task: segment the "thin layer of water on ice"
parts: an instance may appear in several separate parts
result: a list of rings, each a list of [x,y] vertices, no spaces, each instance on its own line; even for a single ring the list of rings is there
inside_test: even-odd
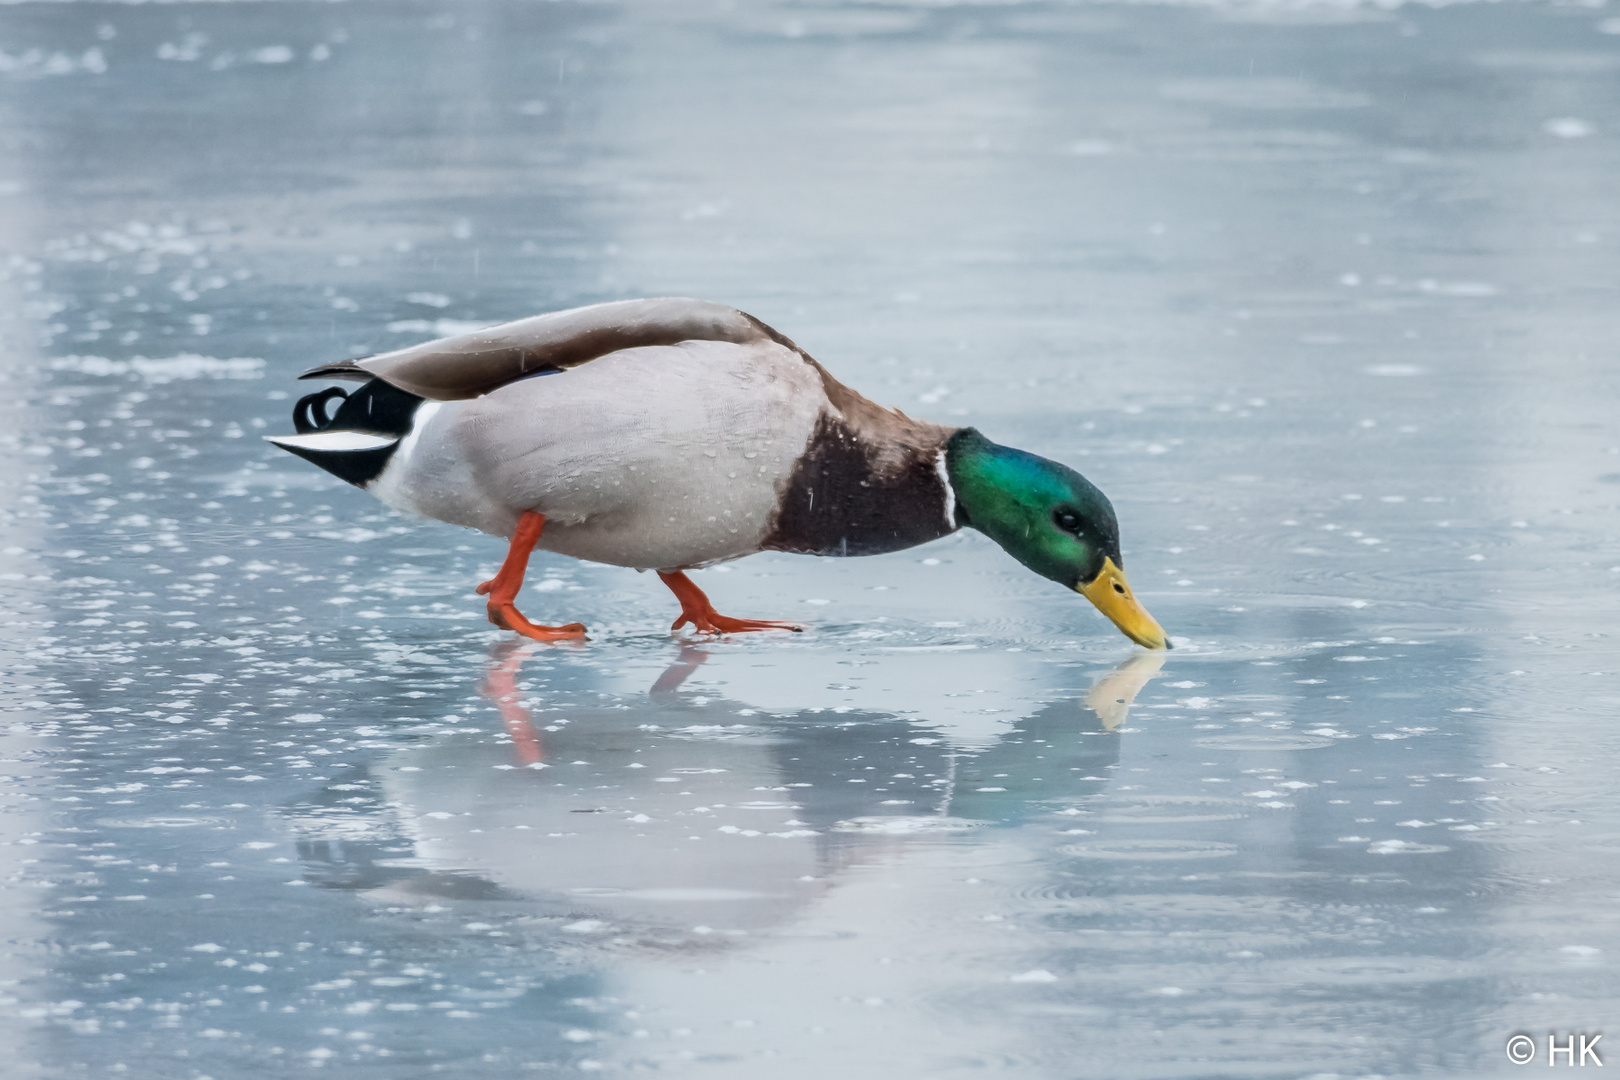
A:
[[[1485,1075],[1514,1031],[1599,1031],[1620,1002],[1612,910],[1620,832],[1614,784],[1617,442],[1612,332],[1615,19],[1581,6],[1227,3],[711,8],[499,3],[431,13],[406,5],[0,5],[0,397],[0,979],[0,1015],[17,1075],[326,1075],[666,1070],[700,1076],[1041,1076]],[[1113,498],[1135,591],[1175,638],[1172,653],[1136,651],[1078,597],[1028,573],[974,532],[874,560],[761,556],[701,574],[723,611],[806,620],[808,632],[709,641],[671,636],[672,601],[653,577],[538,555],[523,600],[531,617],[588,623],[589,643],[542,648],[490,629],[473,588],[499,565],[499,542],[403,517],[276,449],[309,366],[551,309],[635,295],[698,295],[739,305],[779,328],[872,398],[1071,463]]]

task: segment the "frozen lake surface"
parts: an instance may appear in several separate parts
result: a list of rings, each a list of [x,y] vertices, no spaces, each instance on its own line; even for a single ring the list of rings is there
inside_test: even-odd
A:
[[[726,1078],[1510,1076],[1509,1037],[1599,1033],[1620,1014],[1619,434],[1620,20],[1598,6],[1278,4],[538,4],[533,2],[0,5],[0,1025],[12,1078],[514,1077],[574,1070]],[[258,438],[285,431],[304,367],[523,315],[620,296],[697,295],[753,311],[873,398],[1074,464],[1113,497],[1135,587],[1178,645],[1167,657],[1135,650],[1078,597],[1024,571],[978,533],[870,560],[755,557],[697,578],[728,614],[806,620],[810,632],[706,641],[669,634],[675,604],[652,576],[538,555],[522,607],[536,620],[586,622],[588,644],[521,647],[486,623],[472,587],[499,563],[500,541],[404,518]]]

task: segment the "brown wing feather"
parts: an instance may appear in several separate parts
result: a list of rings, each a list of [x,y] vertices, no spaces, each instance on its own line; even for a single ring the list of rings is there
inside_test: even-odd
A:
[[[797,347],[757,319],[728,306],[680,297],[609,302],[536,316],[361,359],[318,365],[300,378],[379,379],[417,396],[438,401],[472,399],[533,373],[565,370],[621,349],[672,344],[688,340],[711,340],[745,344],[766,339]]]

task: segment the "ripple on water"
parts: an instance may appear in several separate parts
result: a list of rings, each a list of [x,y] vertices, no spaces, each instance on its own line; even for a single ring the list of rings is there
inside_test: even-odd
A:
[[[1211,841],[1154,840],[1150,839],[1130,840],[1121,839],[1059,846],[1056,850],[1063,855],[1079,858],[1127,861],[1151,861],[1218,858],[1234,854],[1239,850],[1236,844]]]
[[[583,887],[568,890],[570,895],[589,899],[622,898],[659,902],[682,903],[729,902],[746,901],[772,898],[781,894],[741,889],[676,887],[633,889],[623,889],[607,887]]]
[[[1232,820],[1246,817],[1245,804],[1236,799],[1195,795],[1111,796],[1102,811],[1087,817],[1089,821],[1132,824],[1172,824]]]
[[[1369,854],[1382,855],[1398,855],[1433,854],[1446,852],[1451,849],[1445,845],[1418,843],[1395,839],[1374,842],[1366,849]]]
[[[156,816],[145,818],[119,818],[99,819],[97,824],[110,828],[173,828],[218,827],[227,826],[232,823],[225,819],[205,817]]]
[[[756,725],[733,724],[731,725],[690,725],[686,727],[666,730],[659,733],[662,738],[679,741],[727,741],[740,739],[749,736],[757,736],[760,732]]]
[[[1339,957],[1306,958],[1263,966],[1267,974],[1279,980],[1280,985],[1320,985],[1351,986],[1408,985],[1477,976],[1486,969],[1484,965],[1468,964],[1447,958],[1416,956],[1412,957]]]
[[[832,828],[839,832],[872,833],[891,835],[907,835],[921,833],[947,833],[960,832],[983,827],[989,823],[977,820],[932,816],[864,816],[838,822]]]
[[[1317,749],[1331,745],[1334,740],[1330,737],[1285,732],[1273,733],[1238,734],[1206,736],[1194,740],[1194,745],[1206,749],[1241,751],[1289,751]]]

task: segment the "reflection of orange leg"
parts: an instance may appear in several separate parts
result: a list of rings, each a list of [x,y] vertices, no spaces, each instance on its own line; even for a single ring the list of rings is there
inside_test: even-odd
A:
[[[650,689],[649,694],[655,696],[676,692],[687,678],[697,670],[708,658],[709,654],[703,650],[682,645],[680,654],[676,662],[664,671]]]
[[[514,642],[504,641],[494,652],[481,692],[493,700],[502,717],[513,744],[514,753],[520,765],[530,765],[542,761],[544,756],[540,737],[533,725],[530,712],[519,704],[519,693],[516,682],[516,674],[529,653]]]
[[[658,576],[674,593],[682,606],[682,614],[672,625],[672,630],[678,629],[690,622],[699,633],[725,633],[776,629],[802,632],[803,627],[792,622],[740,619],[730,618],[717,613],[704,593],[681,571],[660,571]]]
[[[495,577],[478,585],[476,591],[479,595],[488,594],[487,612],[491,623],[537,640],[544,641],[584,637],[586,628],[578,622],[556,627],[531,624],[515,607],[515,597],[522,586],[529,557],[540,538],[545,524],[545,516],[533,511],[525,511],[520,517],[511,539],[507,556]]]

